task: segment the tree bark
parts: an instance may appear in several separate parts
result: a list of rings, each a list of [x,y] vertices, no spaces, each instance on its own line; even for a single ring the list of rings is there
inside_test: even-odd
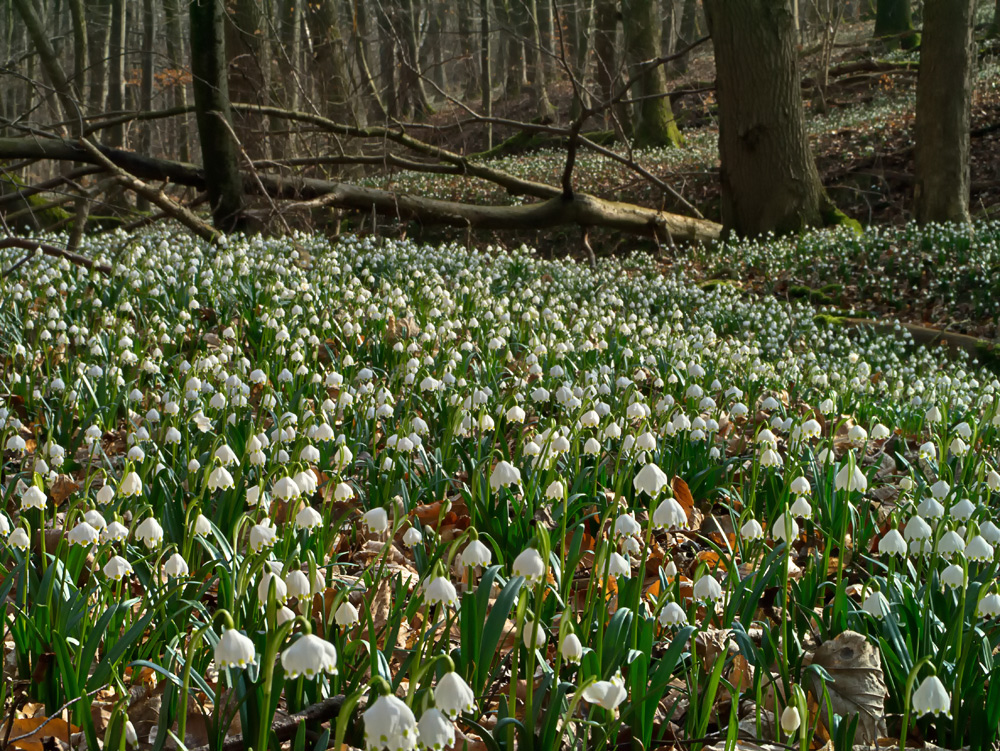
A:
[[[125,69],[125,28],[126,6],[125,0],[110,0],[111,16],[108,45],[108,74],[106,111],[115,112],[123,111],[124,105]],[[125,145],[124,126],[117,126],[108,130],[106,144],[113,147],[121,147]]]
[[[142,0],[142,43],[140,97],[139,108],[143,111],[152,110],[153,77],[154,71],[154,40],[155,20],[153,0]],[[153,122],[142,123],[139,133],[138,148],[140,153],[150,153],[152,144],[152,136]],[[137,208],[141,211],[148,211],[149,207],[148,199],[144,198],[137,200]]]
[[[874,38],[879,39],[889,49],[911,49],[917,46],[920,42],[919,36],[914,30],[911,11],[910,0],[877,0],[876,17],[874,32]]]
[[[676,46],[682,48],[686,47],[694,42],[698,37],[699,31],[698,27],[697,0],[683,0],[680,26]],[[672,62],[672,70],[677,73],[686,73],[689,67],[690,54],[686,52]]]
[[[308,3],[307,17],[313,42],[313,53],[318,74],[316,80],[322,110],[329,118],[358,125],[364,125],[366,120],[364,109],[358,97],[350,91],[351,79],[347,55],[334,0],[320,0]]]
[[[236,0],[228,22],[225,26],[224,46],[228,54],[228,87],[237,101],[270,104],[270,68],[271,62],[270,45],[270,30],[261,10],[258,0]],[[254,113],[242,113],[233,123],[235,132],[244,150],[253,159],[270,156],[269,134],[270,128],[267,118]],[[191,35],[196,33],[192,23]]]
[[[629,63],[629,74],[634,80],[631,92],[633,101],[633,128],[632,133],[634,145],[639,148],[680,145],[683,141],[671,108],[665,73],[662,65],[650,66],[650,61],[656,60],[661,54],[661,25],[656,14],[657,0],[622,0],[622,5],[626,55]]]
[[[274,200],[316,201],[315,205],[378,213],[397,218],[476,229],[542,229],[567,225],[605,228],[667,242],[671,239],[709,241],[719,238],[722,227],[713,222],[578,193],[567,199],[559,189],[539,184],[533,193],[549,192],[549,198],[513,206],[485,206],[427,198],[343,183],[267,174],[237,174],[236,178],[244,183],[248,192],[264,192]],[[106,160],[131,174],[147,180],[166,181],[198,188],[210,188],[208,169],[105,147],[97,155],[76,142],[60,139],[0,138],[0,158],[33,158],[78,161],[101,165]],[[470,164],[478,174],[489,175],[490,169]],[[523,180],[510,178],[516,184],[524,184]]]
[[[237,146],[230,132],[231,120],[224,32],[224,11],[220,0],[191,0],[189,7],[191,35],[191,64],[196,115],[204,169],[204,185],[209,197],[215,227],[223,232],[230,233],[245,228],[243,184],[239,171]]]
[[[722,221],[727,231],[740,235],[756,235],[768,232],[797,232],[808,226],[823,224],[823,214],[828,205],[808,142],[800,89],[800,79],[790,0],[705,0],[715,50],[717,70],[716,92],[719,104],[719,135]]]
[[[56,52],[52,45],[49,34],[33,0],[14,0],[14,4],[25,25],[27,32],[39,55],[44,72],[56,94],[58,100],[62,118],[67,121],[79,120],[80,113],[75,99],[73,90]]]
[[[594,19],[595,24],[594,35],[594,47],[596,59],[596,70],[595,77],[603,102],[610,102],[616,97],[615,82],[619,76],[619,68],[616,56],[618,15],[615,0],[595,0]],[[623,136],[631,130],[626,106],[619,106],[604,112],[607,124],[607,118],[614,118],[616,129],[620,129]]]
[[[924,0],[924,19],[917,90],[915,137],[915,212],[918,222],[969,222],[970,172],[970,128],[973,75],[976,53],[973,33],[975,4],[973,0]]]
[[[165,36],[165,44],[168,63],[174,74],[169,83],[171,105],[175,107],[187,107],[187,84],[182,73],[185,59],[180,6],[178,0],[164,0]],[[187,115],[178,119],[174,133],[175,152],[183,162],[190,161],[189,131]]]

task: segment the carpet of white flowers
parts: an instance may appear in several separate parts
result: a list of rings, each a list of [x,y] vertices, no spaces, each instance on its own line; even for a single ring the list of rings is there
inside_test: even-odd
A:
[[[1000,497],[1000,381],[969,359],[916,347],[906,338],[828,324],[808,305],[743,294],[725,284],[706,289],[640,255],[587,266],[538,260],[528,249],[506,252],[373,239],[231,239],[221,248],[163,231],[85,241],[82,253],[113,268],[108,275],[40,254],[0,280],[1,597],[4,603],[3,736],[16,749],[39,751],[47,744],[110,748],[319,749],[328,747],[513,749],[733,746],[738,737],[803,749],[884,741],[988,748],[1000,735],[996,506]],[[10,268],[24,252],[3,250],[0,266]]]

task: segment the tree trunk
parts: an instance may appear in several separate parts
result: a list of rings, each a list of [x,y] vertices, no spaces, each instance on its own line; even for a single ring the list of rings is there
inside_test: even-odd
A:
[[[630,93],[634,101],[633,114],[633,143],[638,147],[676,146],[682,144],[682,138],[673,115],[669,99],[665,73],[661,64],[650,68],[649,63],[661,55],[661,26],[656,15],[657,0],[623,0],[622,5],[626,55],[629,63],[629,75],[635,80]]]
[[[86,14],[83,0],[70,0],[70,5],[74,43],[73,50],[73,73],[71,81],[74,99],[82,106],[83,95],[86,90],[87,48],[87,29]]]
[[[535,53],[532,69],[532,90],[537,120],[544,123],[555,121],[557,114],[548,96],[547,87],[547,60],[548,55],[542,44],[542,38],[539,20],[539,13],[538,0],[529,0],[528,8],[530,29],[532,36],[532,45]]]
[[[489,0],[480,0],[480,11],[481,15],[480,28],[481,41],[480,46],[481,104],[484,116],[488,118],[492,116],[492,82],[490,48]],[[492,124],[487,124],[487,149],[491,149],[493,145],[493,137]]]
[[[80,113],[71,86],[59,60],[58,54],[53,47],[44,22],[32,0],[14,0],[14,4],[37,51],[45,74],[57,96],[62,119],[69,121],[78,121]]]
[[[888,49],[912,49],[920,43],[919,36],[914,30],[910,4],[910,0],[877,0],[876,17],[874,32],[874,37],[881,40]]]
[[[676,5],[675,0],[661,0],[660,5],[660,10],[662,17],[661,42],[662,54],[666,56],[674,54],[676,47],[677,35],[678,29],[676,15]]]
[[[124,47],[126,14],[126,0],[111,0],[111,21],[109,31],[108,77],[106,107],[106,112],[119,112],[123,110],[124,104],[125,70],[125,51]],[[105,144],[114,147],[124,147],[124,125],[118,125],[107,130]]]
[[[387,116],[391,119],[398,119],[400,115],[400,98],[396,82],[396,52],[397,44],[392,22],[388,14],[391,6],[378,1],[375,7],[379,41],[379,59],[380,93],[381,99],[384,103]]]
[[[595,78],[601,93],[602,102],[606,103],[612,101],[615,96],[615,82],[619,76],[619,70],[616,58],[618,13],[614,0],[595,0],[595,14],[594,45],[596,61],[596,69]],[[630,129],[626,106],[619,106],[610,111],[605,110],[605,118],[614,118],[616,129],[627,135]]]
[[[409,110],[413,117],[421,119],[432,113],[433,109],[430,105],[421,73],[418,50],[419,46],[417,38],[418,16],[419,7],[414,0],[394,0],[398,5],[398,11],[395,20],[399,21],[394,26],[394,33],[399,42],[401,62],[401,73],[400,80],[401,90],[409,104]]]
[[[330,119],[361,126],[366,122],[364,110],[358,98],[350,91],[351,77],[336,7],[334,0],[320,0],[307,4],[308,10],[307,17],[310,27],[317,75],[315,76],[322,110]]]
[[[697,9],[697,0],[684,0],[679,33],[676,46],[684,47],[696,41],[699,31]],[[674,61],[672,65],[673,72],[681,73],[687,72],[690,60],[690,54],[686,53]]]
[[[353,22],[353,36],[355,47],[355,58],[359,75],[361,79],[361,95],[376,119],[383,121],[389,116],[368,62],[368,56],[366,47],[368,38],[368,16],[365,0],[353,0],[350,4]]]
[[[228,85],[236,102],[270,104],[270,31],[258,0],[236,0],[229,21],[225,26],[225,47],[229,55],[228,66]],[[235,132],[241,146],[251,159],[269,157],[269,124],[267,118],[256,114],[241,113],[234,123]]]
[[[190,25],[191,66],[196,113],[205,179],[205,186],[212,209],[214,226],[228,234],[245,228],[243,185],[238,166],[237,146],[230,131],[231,121],[224,25],[224,9],[220,0],[191,0],[189,7]]]
[[[86,7],[88,30],[88,57],[90,73],[90,84],[88,98],[88,113],[97,114],[104,111],[105,90],[107,75],[108,43],[108,28],[110,24],[110,6],[108,0],[87,0]]]
[[[187,107],[187,84],[182,72],[185,67],[185,60],[181,15],[179,0],[164,0],[165,36],[167,63],[174,75],[169,79],[170,100],[173,107]],[[177,121],[174,139],[176,146],[175,152],[184,163],[190,160],[188,116],[183,115]]]
[[[918,222],[969,222],[970,174],[970,125],[973,72],[976,56],[974,37],[974,0],[925,0],[924,18],[917,91],[915,137],[915,212]]]
[[[768,232],[794,232],[823,223],[823,215],[828,205],[808,143],[800,85],[791,0],[706,0],[706,10],[715,50],[717,70],[716,93],[719,104],[719,135],[722,221],[727,231],[741,235],[756,235]]]
[[[141,71],[139,109],[143,111],[150,111],[152,107],[153,79],[154,69],[154,32],[155,20],[153,0],[142,0],[142,38]],[[139,131],[138,150],[142,153],[151,154],[153,121],[147,121],[142,124]],[[148,200],[144,198],[137,198],[137,208],[142,211],[148,211],[150,206]]]
[[[477,68],[481,55],[477,57],[475,49],[476,34],[473,29],[474,0],[458,0],[458,26],[461,62],[462,87],[465,99],[470,102],[480,98],[481,94],[481,75]]]
[[[996,0],[994,8],[993,17],[992,21],[988,29],[987,34],[988,38],[995,38],[1000,37],[1000,0]]]

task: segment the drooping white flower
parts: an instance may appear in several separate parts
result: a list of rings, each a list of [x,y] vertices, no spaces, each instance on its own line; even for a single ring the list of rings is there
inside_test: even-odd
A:
[[[250,638],[235,629],[226,629],[215,647],[214,654],[215,663],[219,669],[245,668],[256,664],[256,654],[255,647]]]
[[[867,488],[867,480],[864,474],[859,467],[855,465],[852,470],[851,462],[846,462],[837,474],[835,478],[835,487],[838,491],[846,489],[849,492],[859,491],[864,493]]]
[[[22,527],[18,526],[10,535],[8,539],[8,544],[22,551],[26,551],[30,544],[30,537],[27,531]]]
[[[322,525],[323,521],[322,515],[316,510],[310,506],[304,506],[296,515],[295,520],[296,526],[300,529],[310,531]]]
[[[801,724],[801,716],[796,706],[789,705],[784,708],[780,718],[780,723],[783,731],[786,735],[790,735],[797,731]]]
[[[713,602],[723,599],[723,591],[721,585],[711,574],[705,573],[696,581],[693,587],[693,597],[697,600],[705,600]]]
[[[475,706],[475,693],[458,673],[452,671],[443,675],[434,691],[434,698],[436,707],[451,720],[455,720],[461,713],[466,712],[473,713]]]
[[[525,646],[529,649],[544,649],[545,644],[547,643],[548,635],[544,628],[534,620],[527,618],[524,621],[522,629],[522,639]]]
[[[751,517],[747,521],[740,529],[740,533],[742,538],[747,541],[754,541],[763,539],[764,533],[762,526],[758,521]]]
[[[771,528],[771,535],[774,540],[779,541],[791,542],[797,539],[799,534],[799,527],[789,511],[778,516],[775,520]]]
[[[957,564],[951,564],[942,571],[941,576],[941,583],[953,589],[964,586],[965,582],[963,566]]]
[[[345,600],[338,608],[335,612],[335,621],[337,625],[343,628],[348,628],[354,625],[360,621],[359,612],[349,601]]]
[[[47,497],[45,493],[36,486],[33,485],[25,490],[21,497],[20,506],[21,510],[25,511],[33,509],[44,510],[47,504]]]
[[[440,604],[450,607],[454,607],[458,602],[458,596],[455,586],[445,577],[439,576],[432,579],[424,584],[424,593],[425,599],[428,604]]]
[[[388,513],[385,508],[378,507],[368,511],[363,515],[362,520],[371,531],[378,534],[386,532],[389,527]]]
[[[123,496],[128,497],[136,497],[141,495],[143,486],[141,479],[137,473],[133,471],[128,473],[122,480],[119,486],[118,492]]]
[[[100,536],[100,531],[84,520],[78,523],[67,535],[67,540],[70,546],[80,545],[86,547],[91,547],[95,545],[99,542]]]
[[[423,535],[417,527],[411,526],[406,531],[403,536],[403,543],[405,547],[412,548],[423,541]]]
[[[879,541],[878,546],[879,553],[885,555],[896,555],[901,557],[906,555],[906,542],[899,530],[894,528],[888,531]]]
[[[189,572],[188,565],[180,553],[175,553],[163,564],[163,572],[167,577],[176,578],[182,578],[187,576]]]
[[[915,717],[921,717],[927,714],[942,714],[951,719],[951,697],[942,682],[935,674],[924,679],[918,688],[913,693],[911,699],[911,708]]]
[[[218,466],[210,473],[208,481],[208,487],[210,491],[226,490],[235,487],[235,482],[230,472],[223,466]]]
[[[280,478],[273,486],[271,492],[275,498],[286,501],[293,500],[301,495],[301,489],[292,478],[286,476]]]
[[[655,463],[646,463],[633,480],[633,485],[636,492],[645,494],[651,497],[657,496],[667,485],[669,481],[666,474]]]
[[[611,712],[617,712],[617,707],[627,698],[627,692],[624,686],[624,681],[620,680],[596,681],[585,688],[583,692],[583,698],[589,703],[598,705]]]
[[[965,556],[969,561],[982,563],[992,561],[994,556],[994,549],[986,540],[982,535],[977,535],[969,541],[965,548]]]
[[[687,614],[679,604],[673,601],[668,601],[663,607],[660,612],[658,618],[659,624],[665,628],[674,627],[686,624],[688,619]]]
[[[653,515],[653,523],[655,528],[660,529],[675,528],[684,529],[688,527],[688,520],[687,515],[682,505],[674,498],[668,495],[655,509]]]
[[[419,746],[427,751],[442,751],[455,745],[455,724],[436,708],[429,708],[423,713],[417,726]]]
[[[565,635],[560,645],[560,654],[563,660],[569,664],[580,664],[583,654],[583,645],[579,638],[576,634],[570,632]]]
[[[515,576],[521,576],[531,583],[538,583],[544,579],[546,572],[546,566],[538,550],[534,548],[525,548],[515,559],[512,565],[512,571]]]
[[[363,713],[365,746],[368,751],[378,751],[382,749],[389,751],[412,751],[417,745],[417,724],[414,714],[404,702],[395,696],[385,695],[380,697]]]
[[[637,535],[642,532],[642,528],[631,513],[626,513],[617,517],[614,526],[614,535],[617,537],[625,537]]]
[[[142,541],[148,548],[153,549],[157,548],[162,543],[164,533],[162,527],[156,519],[152,517],[148,517],[139,524],[135,531],[136,538]]]
[[[310,679],[314,678],[323,673],[337,675],[337,653],[333,644],[313,634],[303,634],[291,645],[281,653],[281,663],[288,679],[293,680],[301,676]]]
[[[133,573],[133,568],[127,560],[120,556],[115,555],[107,562],[103,568],[103,573],[110,579],[116,582],[120,581]]]
[[[462,566],[474,567],[479,566],[485,567],[489,566],[492,560],[492,552],[481,540],[476,539],[469,542],[460,557],[460,562]]]
[[[264,519],[263,521],[253,526],[250,531],[249,541],[250,547],[252,552],[257,553],[266,548],[272,547],[276,542],[277,531],[272,520],[268,519]]]
[[[494,468],[490,477],[490,486],[495,491],[502,487],[508,488],[513,485],[519,485],[521,482],[521,475],[519,470],[507,461],[500,461]]]
[[[879,590],[872,590],[867,596],[862,605],[862,610],[879,620],[885,617],[890,611],[889,602]]]

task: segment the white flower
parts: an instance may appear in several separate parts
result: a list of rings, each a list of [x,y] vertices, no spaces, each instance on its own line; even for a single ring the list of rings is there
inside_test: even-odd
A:
[[[323,518],[321,514],[313,508],[309,506],[305,506],[296,514],[295,521],[296,525],[299,529],[308,530],[312,530],[320,526],[323,522]]]
[[[21,497],[20,506],[22,511],[33,509],[45,510],[47,503],[47,497],[43,491],[34,485],[24,491]]]
[[[631,513],[626,513],[617,517],[614,526],[614,533],[616,537],[626,537],[641,534],[642,528]]]
[[[130,563],[126,559],[116,555],[111,558],[103,567],[103,571],[106,576],[116,582],[120,581],[127,576],[129,576],[133,573],[133,569]]]
[[[626,558],[616,552],[611,552],[608,568],[608,574],[613,577],[622,576],[631,577],[631,566]]]
[[[438,576],[428,582],[425,582],[424,589],[425,599],[428,604],[441,604],[453,607],[458,603],[458,597],[456,589],[452,583],[445,577]]]
[[[929,524],[924,519],[918,515],[913,515],[905,525],[903,534],[906,540],[911,542],[918,539],[926,539],[930,537],[933,531]]]
[[[268,600],[270,590],[273,584],[275,595],[275,601],[279,604],[284,604],[288,598],[287,586],[282,578],[271,572],[267,572],[262,576],[257,589],[258,598],[262,608],[265,607]]]
[[[667,475],[656,465],[652,463],[646,463],[633,480],[633,485],[636,492],[643,493],[651,497],[658,495],[668,483]]]
[[[159,546],[162,542],[164,533],[162,527],[154,517],[148,517],[139,524],[135,531],[136,538],[142,541],[148,548],[153,549]]]
[[[119,486],[118,492],[125,497],[138,496],[142,494],[142,483],[141,479],[137,473],[133,471],[127,474],[122,480]]]
[[[227,629],[215,646],[214,655],[216,666],[220,669],[244,668],[256,664],[255,654],[255,647],[250,638],[234,629]]]
[[[194,529],[196,535],[205,536],[212,532],[211,522],[203,515],[199,514],[195,520]]]
[[[30,538],[28,532],[22,527],[17,527],[10,535],[7,542],[13,547],[25,552],[30,544]]]
[[[583,692],[583,697],[587,702],[598,705],[611,712],[616,712],[618,706],[627,698],[627,692],[621,679],[609,681],[598,681],[587,686]]]
[[[950,530],[943,535],[937,543],[936,550],[946,561],[955,553],[962,551],[965,545],[961,536],[955,530]]]
[[[288,597],[295,598],[301,600],[308,596],[311,592],[311,585],[308,577],[306,573],[299,568],[288,573],[285,577],[284,581]]]
[[[798,538],[799,532],[799,528],[789,511],[778,516],[775,520],[771,528],[771,535],[774,540],[779,541],[791,542]]]
[[[99,542],[100,534],[98,530],[86,521],[80,521],[67,535],[68,542],[71,546],[78,545],[87,547],[91,547],[95,545]]]
[[[335,612],[335,621],[338,626],[345,628],[351,627],[360,621],[359,612],[349,601],[345,600],[338,608]]]
[[[388,751],[410,751],[417,746],[417,724],[414,714],[404,702],[395,696],[381,696],[363,713],[365,746],[368,751],[384,749]]]
[[[546,573],[546,567],[541,555],[535,548],[527,548],[516,557],[512,565],[512,571],[515,576],[521,576],[531,583],[537,583],[542,581]]]
[[[128,535],[128,528],[116,520],[107,525],[101,532],[102,538],[102,542],[122,542],[126,540]]]
[[[951,490],[950,484],[943,480],[939,480],[930,487],[932,495],[935,499],[943,499],[948,496]]]
[[[237,462],[238,458],[234,451],[227,444],[223,444],[214,452],[214,458],[218,460],[223,466],[231,466]]]
[[[494,468],[491,474],[490,481],[491,488],[495,491],[502,487],[509,487],[513,485],[521,483],[521,475],[519,470],[507,461],[500,461]]]
[[[867,480],[860,468],[855,465],[852,472],[851,462],[846,462],[837,474],[835,478],[835,490],[842,490],[846,489],[849,492],[858,491],[865,492],[867,488]]]
[[[962,566],[958,564],[951,564],[942,571],[941,576],[941,583],[953,589],[955,589],[965,584],[964,571]]]
[[[96,502],[100,505],[107,505],[111,503],[115,495],[114,490],[111,486],[106,484],[100,488],[96,495]]]
[[[878,550],[880,554],[886,555],[897,555],[901,557],[906,555],[906,543],[901,533],[896,529],[891,529],[888,533],[881,538],[878,544]]]
[[[653,521],[654,527],[658,529],[675,528],[688,528],[688,521],[686,513],[683,507],[675,498],[668,496],[658,505],[653,514]]]
[[[547,488],[545,494],[546,498],[553,500],[559,500],[563,498],[565,491],[565,485],[561,481],[557,480],[551,483]]]
[[[571,632],[563,638],[560,647],[560,654],[565,661],[569,664],[580,664],[583,654],[583,646],[578,636]]]
[[[977,615],[980,617],[996,617],[1000,616],[1000,594],[995,593],[991,593],[984,596],[980,601],[977,608]]]
[[[749,541],[761,540],[764,536],[764,532],[760,523],[751,517],[740,529],[740,534],[744,540]]]
[[[812,518],[813,509],[804,495],[800,495],[795,500],[790,509],[790,513],[796,517],[808,520]]]
[[[250,547],[252,552],[257,553],[262,549],[271,547],[275,544],[277,531],[270,519],[266,519],[251,528],[249,541]]]
[[[693,597],[697,600],[717,601],[723,598],[723,590],[719,583],[712,575],[705,573],[695,583],[693,587]]]
[[[479,566],[486,567],[490,565],[492,558],[492,553],[488,547],[478,539],[469,542],[460,557],[460,564],[463,566],[474,567]]]
[[[790,735],[799,729],[801,722],[799,711],[795,706],[789,705],[784,708],[781,715],[780,722],[782,730],[785,734]]]
[[[163,566],[163,572],[167,577],[176,578],[182,578],[187,576],[189,572],[188,565],[180,553],[174,553],[166,562]]]
[[[279,479],[273,486],[271,491],[273,496],[278,499],[288,501],[298,497],[301,493],[301,489],[292,478],[286,476]]]
[[[388,514],[386,509],[380,507],[369,510],[363,515],[362,520],[371,531],[375,533],[382,533],[387,531],[389,527]]]
[[[534,620],[526,618],[524,621],[522,631],[522,639],[525,646],[529,649],[543,649],[547,641],[548,635],[545,629]]]
[[[457,672],[447,672],[439,681],[434,693],[435,706],[453,721],[463,712],[473,712],[475,707],[475,694],[469,686]]]
[[[209,474],[208,485],[209,490],[213,491],[230,489],[235,486],[234,478],[224,466],[218,466]]]
[[[994,556],[994,550],[982,535],[977,535],[966,545],[965,554],[970,561],[979,562],[985,562],[992,561]]]
[[[862,610],[879,620],[885,617],[890,611],[889,602],[879,590],[873,590],[867,596],[862,605]]]
[[[312,679],[322,673],[337,675],[337,653],[333,644],[313,634],[303,634],[290,646],[281,653],[281,663],[288,679],[293,680],[301,676]]]
[[[941,681],[935,674],[924,679],[911,698],[911,708],[914,713],[914,717],[919,717],[929,714],[944,714],[950,719],[952,715],[950,710],[951,698]]]
[[[419,745],[428,751],[440,751],[455,745],[455,725],[441,711],[435,708],[425,710],[417,726]]]
[[[423,536],[420,530],[416,527],[410,526],[403,535],[403,543],[407,548],[411,548],[423,541]]]
[[[928,461],[932,461],[936,459],[937,453],[937,447],[935,443],[931,441],[927,441],[919,447],[919,458]]]
[[[760,462],[761,466],[766,468],[779,467],[783,465],[783,460],[778,452],[771,448],[765,448],[761,454]]]
[[[678,626],[687,623],[687,615],[682,607],[677,603],[673,601],[669,601],[664,605],[659,614],[658,621],[663,628]]]
[[[811,486],[807,478],[803,476],[797,476],[792,482],[790,486],[790,490],[793,495],[800,496],[811,494]]]

